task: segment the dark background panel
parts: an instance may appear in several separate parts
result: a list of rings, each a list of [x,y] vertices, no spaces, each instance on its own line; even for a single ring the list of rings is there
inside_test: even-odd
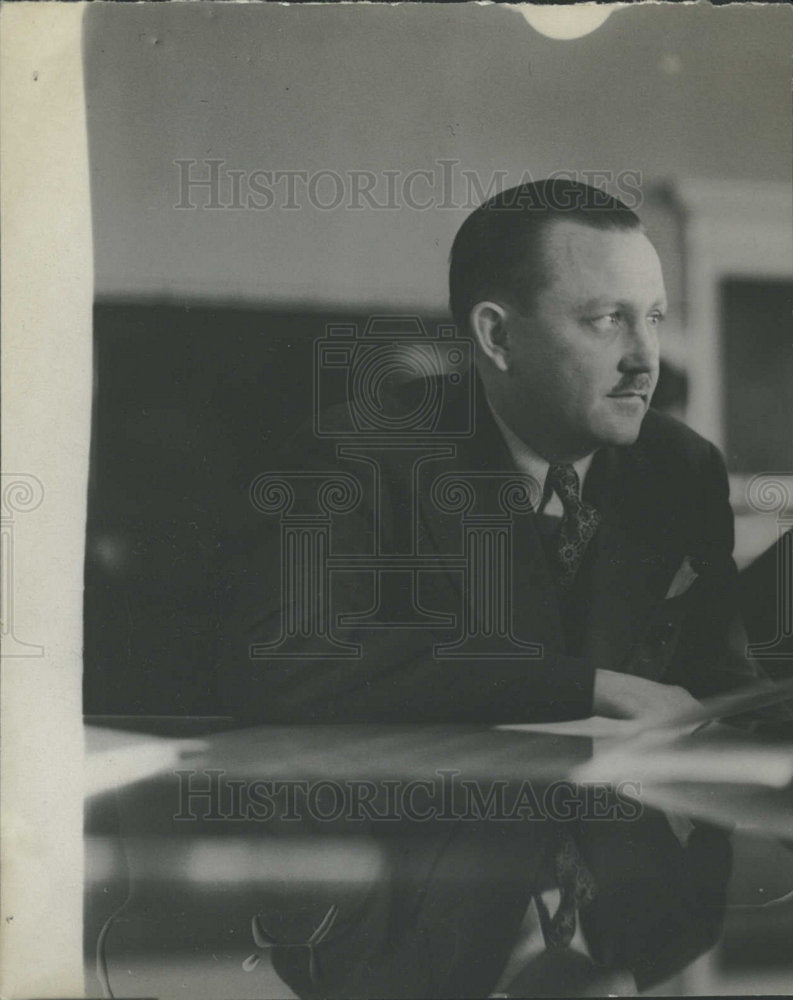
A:
[[[256,528],[256,513],[247,501],[247,486],[255,475],[269,468],[284,439],[311,414],[311,360],[313,339],[322,335],[326,316],[183,305],[104,303],[95,308],[95,389],[86,560],[85,711],[171,714],[211,713],[217,710],[213,668],[214,630],[212,591],[234,536]]]
[[[723,332],[726,414],[726,451],[730,470],[741,473],[773,472],[789,469],[793,452],[793,283],[786,281],[731,279],[722,284],[722,328]]]

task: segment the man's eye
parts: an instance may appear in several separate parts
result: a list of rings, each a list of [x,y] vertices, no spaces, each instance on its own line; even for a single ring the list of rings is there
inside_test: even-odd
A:
[[[648,315],[648,322],[653,326],[659,326],[665,319],[665,315],[660,312],[656,312]]]
[[[617,312],[612,312],[592,319],[592,325],[598,330],[604,332],[615,329],[620,323],[622,319],[621,313]]]

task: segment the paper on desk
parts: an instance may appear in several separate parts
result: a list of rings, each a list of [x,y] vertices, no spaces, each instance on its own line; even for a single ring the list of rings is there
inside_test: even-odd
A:
[[[675,781],[666,784],[643,783],[640,798],[644,805],[663,811],[668,818],[672,812],[715,824],[754,832],[765,838],[779,838],[789,842],[793,825],[793,799],[786,788],[782,791],[754,784],[750,785]]]
[[[573,780],[584,783],[632,781],[646,784],[655,783],[690,782],[762,785],[774,788],[784,788],[793,781],[793,747],[753,745],[744,739],[731,743],[723,742],[713,745],[695,746],[690,742],[661,744],[649,741],[645,747],[639,741],[631,741],[623,745],[596,746],[591,759],[575,770]]]
[[[621,739],[635,735],[642,730],[642,725],[633,720],[614,719],[597,716],[587,718],[555,722],[531,724],[505,724],[494,727],[500,730],[545,733],[560,735],[580,736],[595,738],[608,738]]]

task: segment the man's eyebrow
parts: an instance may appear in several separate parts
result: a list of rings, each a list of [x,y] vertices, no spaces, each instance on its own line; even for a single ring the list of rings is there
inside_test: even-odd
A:
[[[584,301],[580,306],[581,311],[584,312],[594,309],[612,308],[615,309],[633,309],[633,303],[617,297],[601,296]],[[651,308],[659,308],[665,311],[668,309],[668,301],[666,296],[660,296],[653,301]]]
[[[595,309],[604,309],[625,308],[629,303],[616,297],[608,296],[598,296],[582,302],[579,308],[583,311],[587,311]]]

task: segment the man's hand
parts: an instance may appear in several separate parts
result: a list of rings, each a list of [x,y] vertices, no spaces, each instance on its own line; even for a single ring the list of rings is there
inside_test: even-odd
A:
[[[607,670],[596,670],[595,677],[593,714],[612,718],[659,722],[679,715],[696,708],[699,703],[684,688],[660,683],[635,676]]]

